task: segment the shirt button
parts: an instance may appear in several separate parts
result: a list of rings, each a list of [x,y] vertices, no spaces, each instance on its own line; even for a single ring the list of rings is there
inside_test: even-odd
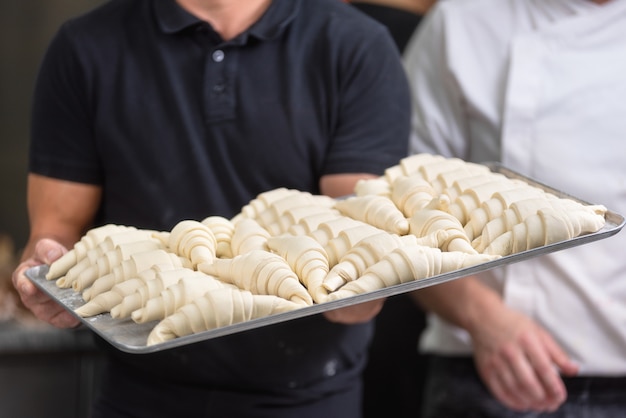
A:
[[[214,62],[222,62],[224,59],[225,55],[223,51],[221,50],[215,50],[212,54],[212,58]]]

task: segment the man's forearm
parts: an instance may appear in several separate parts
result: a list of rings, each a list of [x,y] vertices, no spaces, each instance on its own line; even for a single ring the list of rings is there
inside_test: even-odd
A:
[[[411,292],[411,297],[425,310],[435,313],[452,324],[471,332],[497,311],[503,307],[502,299],[497,293],[483,284],[474,276],[470,276]]]

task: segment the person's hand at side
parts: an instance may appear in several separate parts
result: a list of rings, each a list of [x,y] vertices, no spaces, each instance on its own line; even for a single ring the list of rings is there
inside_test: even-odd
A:
[[[12,276],[12,281],[14,286],[18,292],[23,303],[38,319],[60,328],[65,328],[74,327],[79,324],[79,320],[47,295],[36,287],[24,274],[27,269],[43,264],[49,265],[68,251],[64,246],[53,240],[49,239],[42,239],[36,243],[32,256],[18,265]]]
[[[566,399],[567,393],[559,373],[566,375],[576,375],[578,368],[545,330],[525,315],[508,307],[499,295],[474,277],[467,277],[415,291],[410,294],[423,309],[437,313],[449,322],[467,331],[471,336],[474,349],[474,358],[478,372],[493,396],[510,409],[517,410],[553,411]]]
[[[545,330],[529,318],[501,304],[497,312],[492,312],[488,319],[469,329],[474,347],[475,362],[479,373],[484,382],[495,397],[506,406],[512,410],[554,411],[566,400],[567,392],[559,373],[566,375],[575,375],[579,369]]]

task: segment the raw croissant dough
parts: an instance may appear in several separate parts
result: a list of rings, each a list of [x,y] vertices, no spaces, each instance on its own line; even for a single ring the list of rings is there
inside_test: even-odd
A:
[[[323,286],[323,282],[329,271],[329,265],[328,256],[321,244],[311,237],[307,236],[302,236],[280,235],[281,236],[271,237],[268,241],[268,246],[270,250],[284,258],[308,291],[315,303],[321,303],[325,301],[328,295],[327,291]]]
[[[136,310],[131,313],[132,320],[138,323],[143,323],[155,320],[161,320],[174,313],[180,308],[206,293],[216,289],[220,289],[231,286],[211,276],[197,272],[198,274],[185,276],[175,283],[166,287],[158,296],[148,299],[142,307]]]
[[[367,196],[357,196],[337,201],[334,207],[346,216],[366,223],[391,233],[402,235],[406,234],[409,228],[408,221],[404,215],[391,200],[382,196],[371,195]]]
[[[213,232],[216,242],[215,256],[226,258],[232,257],[231,242],[235,227],[232,221],[223,217],[214,215],[205,218],[201,222],[208,227]]]
[[[397,165],[387,168],[382,176],[357,182],[352,196],[335,199],[281,187],[261,193],[232,218],[209,216],[201,221],[183,219],[169,231],[141,230],[130,226],[106,225],[89,230],[74,247],[51,265],[46,278],[82,294],[85,304],[76,310],[76,314],[86,317],[108,312],[115,319],[131,318],[136,322],[159,321],[149,336],[148,344],[154,344],[185,335],[376,290],[492,261],[504,256],[598,231],[604,226],[606,209],[603,205],[587,205],[546,192],[525,182],[493,172],[486,166],[430,154],[417,154],[401,159]]]
[[[212,264],[202,264],[198,266],[200,271],[218,277],[222,280],[258,295],[275,295],[302,305],[313,305],[312,297],[301,283],[300,280],[284,258],[268,251],[260,250],[252,250],[246,253],[236,256],[231,259],[216,259]]]
[[[329,295],[329,300],[335,300],[380,289],[394,285],[422,279],[444,273],[497,259],[499,256],[483,254],[469,254],[457,251],[443,252],[439,249],[421,246],[400,246],[387,254],[379,261],[372,265],[357,279],[349,282],[339,289]]]
[[[462,224],[456,217],[446,211],[448,201],[445,195],[435,199],[425,207],[415,212],[409,220],[409,233],[418,237],[422,237],[430,235],[439,231],[445,231],[447,234],[445,241],[440,245],[441,250],[446,251],[460,251],[472,254],[477,252],[472,246],[470,241],[466,234]]]
[[[301,308],[301,305],[273,295],[255,295],[248,291],[231,288],[225,288],[209,292],[182,307],[175,313],[169,316],[157,324],[148,336],[147,342],[148,346],[171,340],[175,338],[226,326],[293,310]]]
[[[541,209],[535,214],[528,217],[522,222],[514,225],[512,229],[504,233],[492,241],[483,252],[487,254],[497,254],[503,256],[544,246],[576,237],[583,234],[596,231],[604,225],[604,216],[587,211],[563,211],[552,208]]]
[[[126,318],[131,316],[134,311],[143,308],[149,300],[159,296],[164,290],[186,278],[198,276],[207,276],[203,273],[184,267],[176,267],[166,264],[154,266],[150,270],[145,270],[138,275],[138,277],[127,280],[115,286],[112,291],[117,287],[124,291],[122,300],[110,309],[111,316],[114,318]],[[131,285],[137,278],[139,282]]]
[[[137,229],[130,226],[108,224],[103,226],[94,228],[88,231],[74,246],[74,247],[61,257],[51,264],[48,272],[46,278],[50,280],[54,280],[66,274],[70,268],[74,266],[88,255],[89,250],[97,248],[107,238],[123,231],[132,230]]]
[[[104,253],[90,266],[78,274],[71,282],[72,287],[75,291],[80,292],[89,287],[101,276],[111,273],[114,268],[130,258],[134,254],[166,248],[157,240],[142,240],[139,241],[124,243],[118,245],[113,249]],[[68,278],[69,274],[64,277]]]
[[[101,292],[91,299],[85,304],[74,311],[82,317],[87,317],[106,312],[110,312],[123,302],[126,297],[133,294],[143,287],[149,286],[155,283],[162,283],[166,280],[165,277],[172,277],[169,281],[167,285],[177,282],[182,277],[188,274],[193,274],[198,273],[193,270],[182,267],[175,267],[171,264],[156,264],[149,268],[140,272],[136,276],[115,284],[110,290]],[[112,318],[117,316],[112,314]]]
[[[82,296],[87,301],[101,293],[109,290],[116,284],[136,276],[141,272],[148,269],[157,264],[170,264],[174,267],[192,267],[186,258],[177,256],[176,254],[168,252],[164,250],[154,250],[131,255],[129,259],[124,261],[119,265],[114,267],[111,273],[97,278],[91,286],[83,291]]]
[[[383,232],[363,238],[352,247],[329,272],[323,282],[323,286],[330,292],[336,291],[347,282],[355,280],[362,275],[367,268],[379,261],[387,254],[398,247],[405,246],[426,246],[436,248],[441,247],[448,237],[448,233],[442,229],[432,234],[419,238],[414,235],[410,235],[400,236]]]

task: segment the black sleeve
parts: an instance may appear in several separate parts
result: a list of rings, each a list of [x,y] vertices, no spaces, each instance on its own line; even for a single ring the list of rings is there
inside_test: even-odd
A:
[[[391,37],[382,25],[376,25],[377,30],[364,32],[361,36],[345,35],[350,39],[358,38],[359,42],[342,43],[337,41],[336,47],[344,49],[336,51],[340,70],[339,91],[340,103],[330,151],[325,169],[325,174],[340,172],[371,172],[375,169],[375,174],[382,174],[384,169],[398,163],[399,159],[408,154],[408,142],[410,127],[410,98],[408,84],[400,56]]]
[[[54,37],[44,57],[38,76],[34,93],[31,126],[31,137],[29,159],[29,172],[60,179],[85,183],[96,184],[101,183],[101,177],[98,159],[93,139],[92,111],[89,99],[88,78],[85,64],[81,60],[80,54],[71,40],[69,25],[65,24]]]

